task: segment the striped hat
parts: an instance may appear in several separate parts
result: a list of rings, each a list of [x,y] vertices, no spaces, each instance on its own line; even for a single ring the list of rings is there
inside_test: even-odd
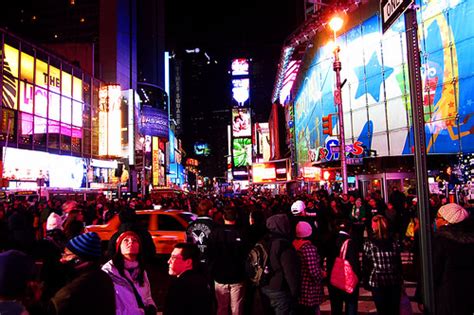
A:
[[[87,233],[81,234],[71,239],[66,245],[67,248],[82,259],[87,261],[92,260],[98,260],[102,256],[101,245],[101,240],[97,233],[93,232],[89,232]]]

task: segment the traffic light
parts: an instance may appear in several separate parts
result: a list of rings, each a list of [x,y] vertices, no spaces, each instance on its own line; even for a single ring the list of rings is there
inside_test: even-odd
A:
[[[331,115],[327,115],[329,116],[323,116],[322,118],[322,122],[323,134],[332,135],[332,128],[333,130]]]

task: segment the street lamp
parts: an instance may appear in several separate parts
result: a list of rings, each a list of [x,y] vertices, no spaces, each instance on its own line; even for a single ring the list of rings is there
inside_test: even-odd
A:
[[[143,136],[139,138],[139,142],[141,143],[142,147],[142,162],[141,181],[141,190],[142,198],[145,198],[146,189],[145,184],[145,170],[146,172],[145,165],[145,154],[146,150],[145,148],[146,144],[146,140]]]
[[[343,191],[345,195],[348,191],[347,170],[345,148],[344,122],[343,113],[341,90],[341,83],[340,72],[342,68],[341,63],[339,56],[340,48],[336,41],[336,33],[342,28],[343,24],[343,20],[340,16],[335,16],[330,20],[329,25],[333,32],[334,40],[334,56],[333,69],[335,72],[336,82],[336,88],[334,92],[334,100],[337,107],[339,122],[340,148],[339,154],[341,163],[342,176],[343,184]]]

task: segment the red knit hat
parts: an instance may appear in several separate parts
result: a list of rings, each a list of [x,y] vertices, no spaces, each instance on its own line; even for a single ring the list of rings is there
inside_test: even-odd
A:
[[[131,231],[125,231],[117,238],[116,243],[116,252],[120,251],[119,250],[119,248],[122,242],[127,236],[131,236],[135,237],[138,241],[141,247],[141,242],[140,238],[135,232]]]

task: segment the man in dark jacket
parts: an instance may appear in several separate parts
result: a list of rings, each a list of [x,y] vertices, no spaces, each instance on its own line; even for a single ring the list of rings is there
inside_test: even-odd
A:
[[[209,215],[209,211],[213,206],[212,201],[208,199],[204,199],[199,202],[197,212],[198,218],[194,221],[190,223],[186,231],[187,241],[197,245],[201,253],[200,259],[202,263],[207,265],[208,251],[207,249],[208,245],[208,240],[211,233],[214,227],[214,223],[212,219]]]
[[[86,314],[115,315],[116,311],[115,306],[115,294],[114,285],[111,279],[105,272],[100,269],[99,261],[101,257],[101,241],[98,235],[94,232],[91,232],[79,235],[72,239],[67,243],[60,261],[71,268],[73,279],[55,294],[55,296],[51,299],[47,314],[56,315],[78,315]]]
[[[291,229],[290,222],[286,214],[276,214],[267,219],[267,227],[269,231],[269,237],[270,243],[269,248],[270,264],[272,275],[269,280],[268,284],[262,287],[262,293],[269,298],[271,306],[274,310],[276,315],[283,314],[295,314],[295,310],[297,303],[297,297],[299,290],[300,268],[297,253],[291,243]]]
[[[440,208],[435,222],[438,229],[434,235],[433,248],[433,256],[435,299],[436,305],[436,314],[440,315],[457,314],[461,315],[474,314],[474,301],[472,298],[472,290],[474,278],[474,222],[465,209],[458,205],[453,203],[449,203]]]
[[[211,293],[206,276],[200,272],[198,267],[200,255],[199,250],[195,244],[185,243],[178,243],[175,246],[168,262],[169,266],[169,274],[176,277],[170,284],[165,302],[164,315],[206,315],[211,314]]]
[[[212,276],[215,282],[215,294],[217,302],[218,314],[227,314],[230,307],[232,314],[243,314],[244,302],[244,283],[246,279],[245,267],[245,263],[249,248],[248,241],[241,228],[236,225],[237,217],[237,210],[233,207],[228,207],[224,209],[224,226],[218,226],[211,232],[208,245],[211,276]]]

